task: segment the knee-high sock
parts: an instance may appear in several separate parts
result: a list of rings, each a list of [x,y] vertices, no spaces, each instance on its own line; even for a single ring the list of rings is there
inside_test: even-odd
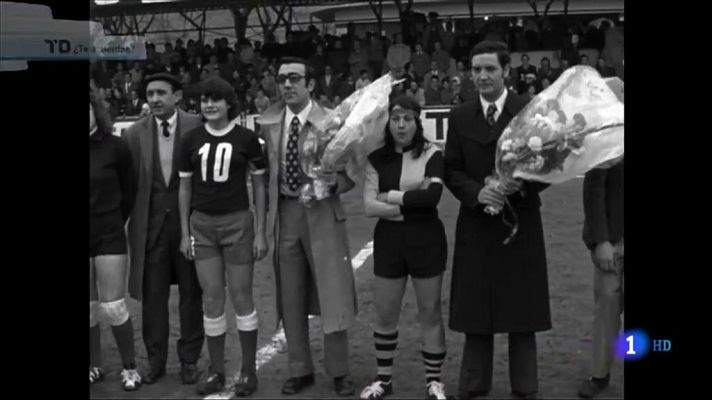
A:
[[[90,327],[90,366],[95,367],[101,367],[102,361],[100,338],[101,334],[99,324]]]
[[[436,353],[430,353],[422,350],[422,354],[425,366],[426,376],[426,383],[433,381],[440,381],[441,371],[442,366],[445,360],[446,352]]]
[[[126,369],[136,369],[135,356],[135,347],[133,334],[134,332],[131,318],[129,317],[123,324],[111,327],[114,337],[117,343],[122,360],[123,368]]]
[[[206,341],[211,362],[211,371],[220,374],[224,374],[224,359],[226,331],[226,323],[225,314],[223,314],[217,318],[209,318],[204,315],[204,328],[206,336]]]
[[[256,309],[251,314],[244,316],[236,315],[237,325],[242,355],[242,365],[241,370],[242,372],[256,374],[257,331],[258,325],[258,319]]]
[[[375,347],[377,356],[377,378],[375,379],[385,382],[390,382],[392,375],[392,367],[397,347],[398,337],[398,331],[388,332],[379,332],[374,330]]]

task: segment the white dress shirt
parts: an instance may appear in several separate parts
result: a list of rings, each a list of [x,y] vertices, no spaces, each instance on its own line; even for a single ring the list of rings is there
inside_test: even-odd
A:
[[[501,114],[505,103],[508,92],[506,87],[501,95],[494,103],[496,105],[497,109],[494,115],[495,123]],[[480,95],[480,101],[482,106],[483,114],[486,116],[488,108],[491,103],[486,100]]]

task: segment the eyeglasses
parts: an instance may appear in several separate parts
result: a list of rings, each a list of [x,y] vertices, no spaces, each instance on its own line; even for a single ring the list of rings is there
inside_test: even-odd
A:
[[[283,84],[285,83],[288,78],[291,84],[296,84],[301,81],[304,77],[305,76],[295,73],[291,73],[287,75],[283,74],[281,74],[277,75],[275,80],[279,84]]]

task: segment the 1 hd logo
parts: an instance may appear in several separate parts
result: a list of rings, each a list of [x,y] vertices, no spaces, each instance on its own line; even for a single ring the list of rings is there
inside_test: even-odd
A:
[[[617,338],[615,345],[615,353],[618,358],[628,361],[638,360],[644,358],[651,350],[654,352],[669,352],[672,348],[672,344],[670,340],[666,339],[655,339],[651,340],[645,331],[641,330],[632,330],[625,332]]]

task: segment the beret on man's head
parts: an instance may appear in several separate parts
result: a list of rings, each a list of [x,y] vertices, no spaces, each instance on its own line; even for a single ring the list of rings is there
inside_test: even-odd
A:
[[[145,78],[145,84],[147,87],[149,83],[153,81],[164,81],[170,83],[174,91],[182,90],[182,83],[177,77],[172,74],[165,72],[161,72],[150,75]]]

